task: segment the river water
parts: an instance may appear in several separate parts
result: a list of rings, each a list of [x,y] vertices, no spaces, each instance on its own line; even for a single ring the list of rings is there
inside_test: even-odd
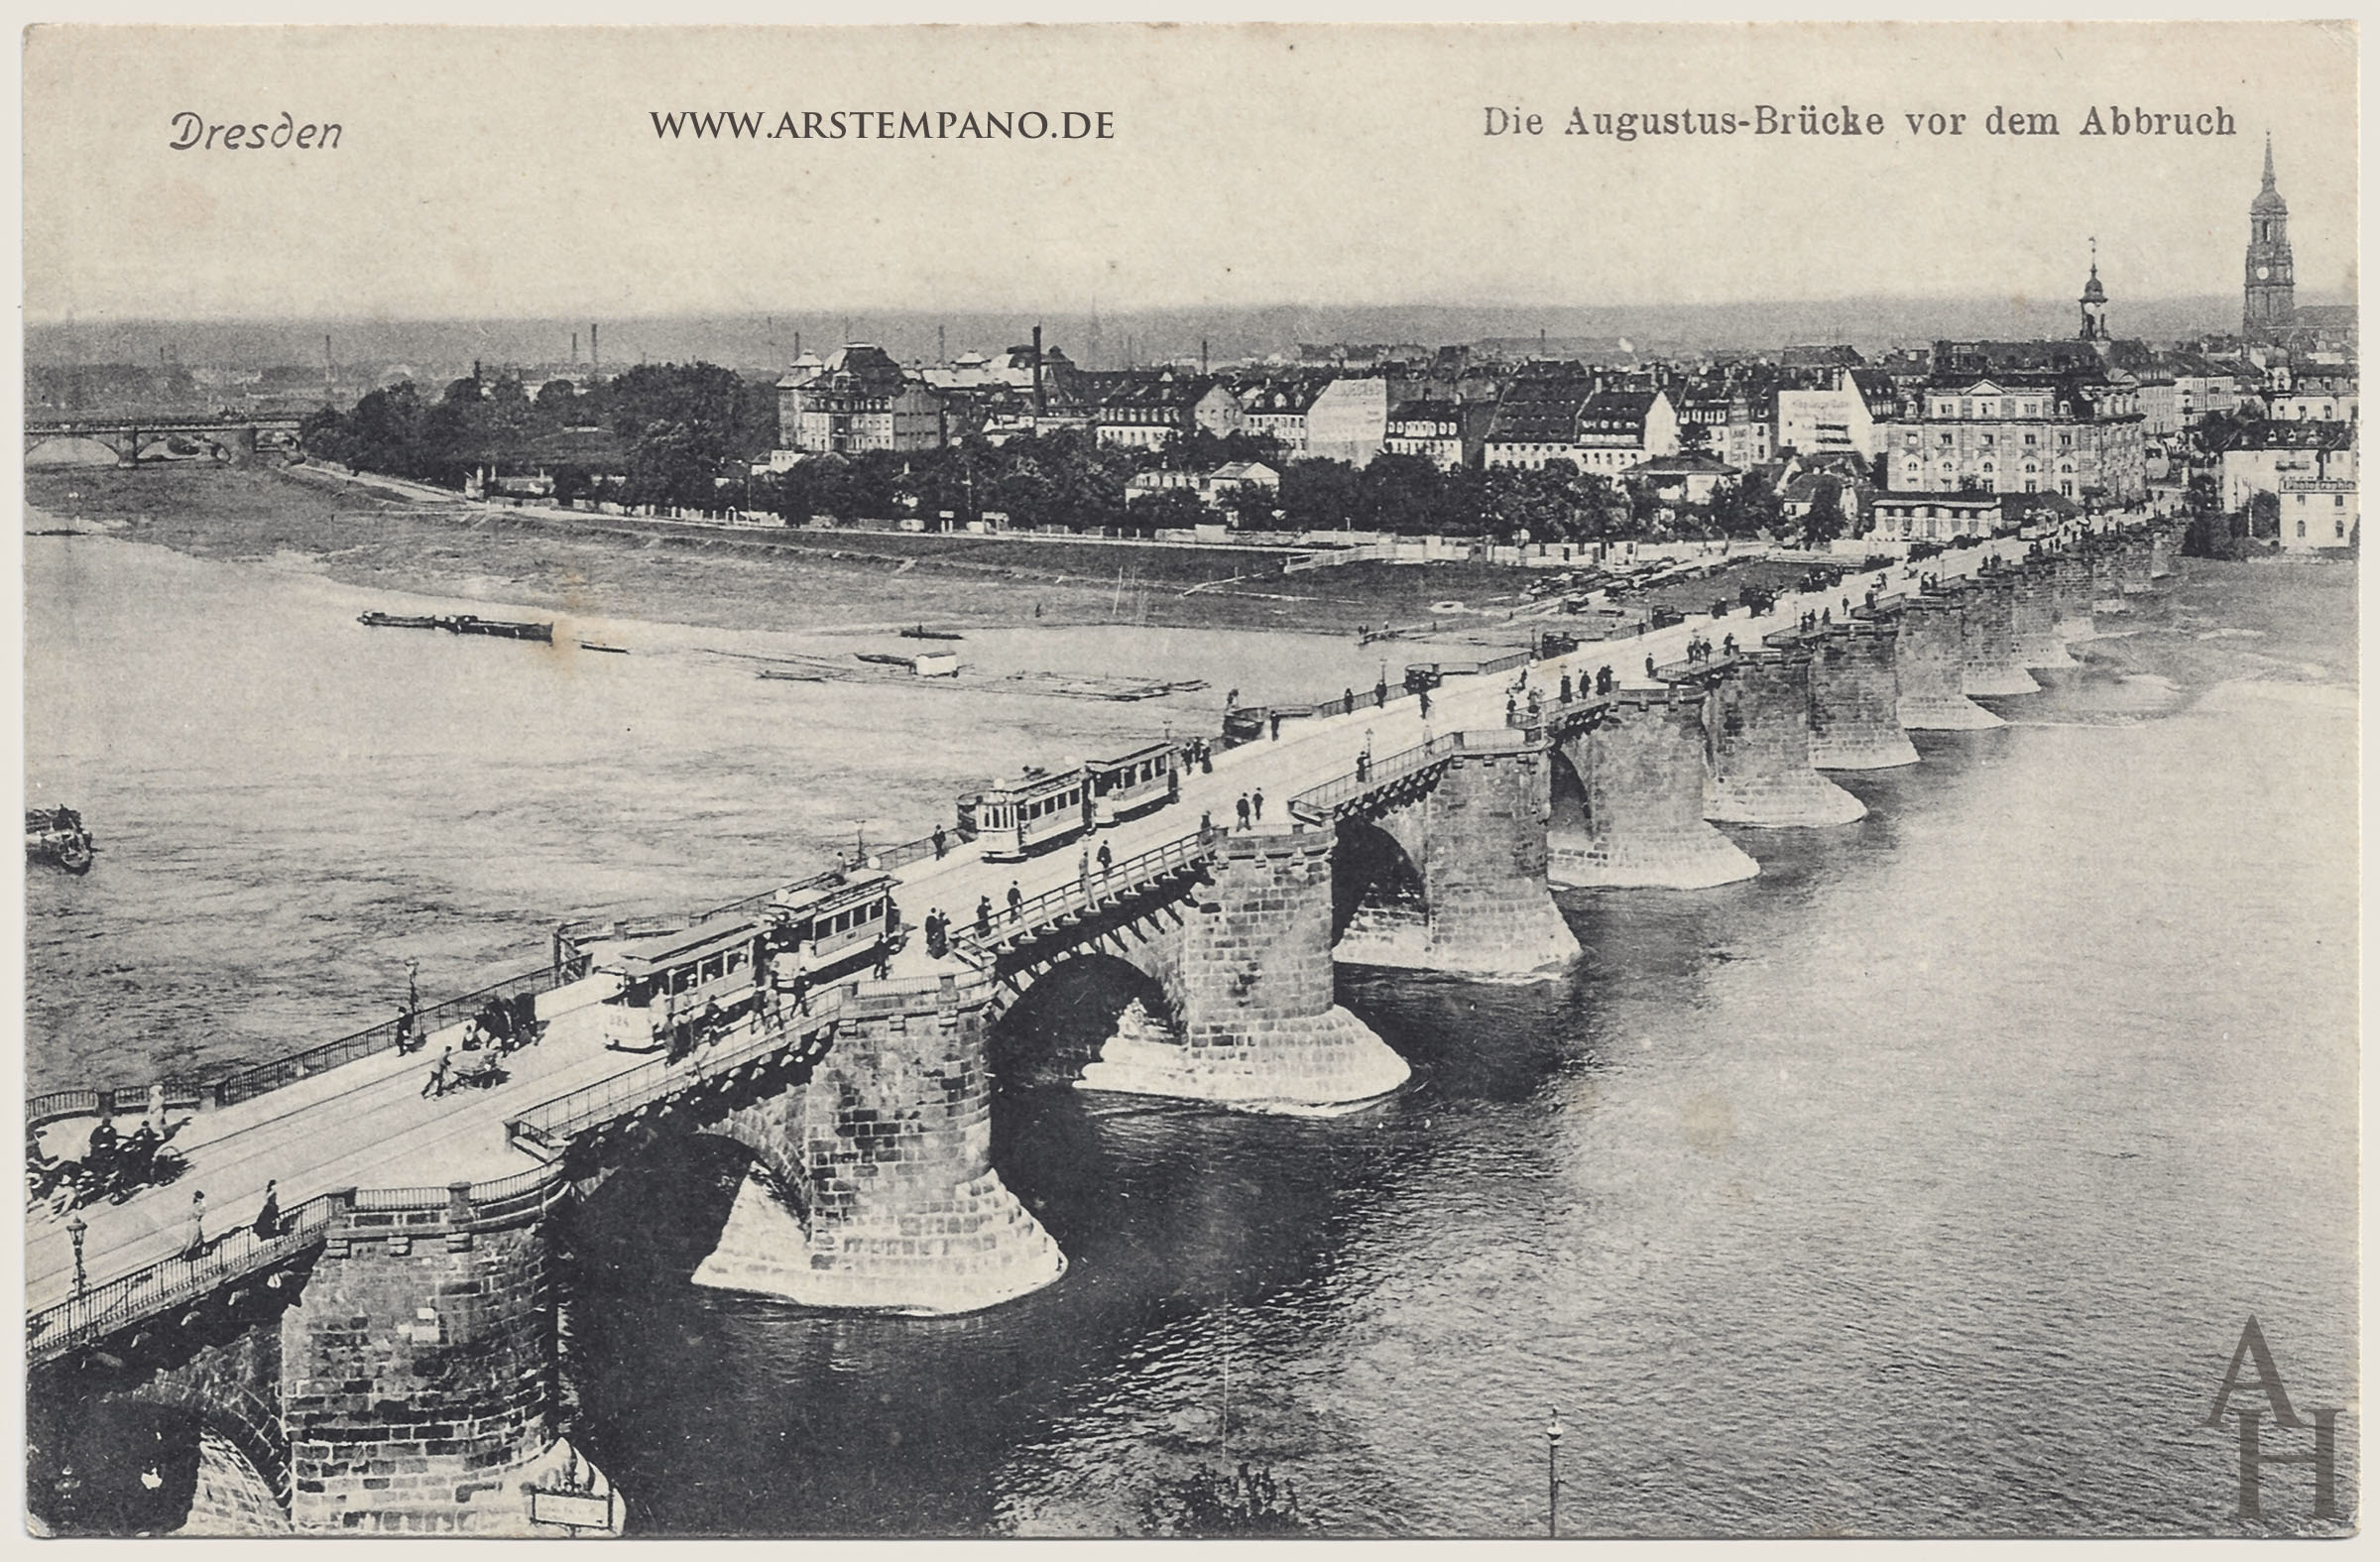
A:
[[[2004,709],[2006,730],[1918,738],[1923,766],[1845,780],[1871,813],[1842,830],[1737,833],[1764,873],[1722,891],[1565,894],[1586,957],[1562,983],[1511,988],[1350,970],[1342,999],[1416,1063],[1417,1087],[1377,1109],[1331,1121],[1258,1118],[1052,1089],[1013,1089],[995,1112],[996,1160],[1072,1259],[1060,1285],[987,1315],[939,1322],[823,1316],[686,1284],[738,1170],[696,1155],[615,1178],[579,1220],[568,1344],[582,1442],[622,1486],[645,1532],[1110,1534],[1143,1528],[1168,1485],[1223,1454],[1272,1467],[1330,1533],[1542,1534],[1548,1411],[1562,1412],[1565,1534],[2234,1533],[2235,1446],[2201,1422],[2246,1317],[2258,1318],[2297,1404],[2353,1404],[2356,1360],[2355,722],[2346,574],[2205,570],[2173,586],[2145,633]],[[31,1088],[266,1052],[379,1020],[416,957],[426,993],[535,963],[555,918],[715,901],[800,873],[857,825],[914,836],[964,781],[1112,741],[1122,722],[1210,731],[1221,687],[1311,696],[1374,674],[1345,644],[1301,637],[1016,631],[970,640],[978,663],[1210,676],[1217,690],[1137,705],[755,679],[750,661],[801,638],[609,625],[627,659],[353,626],[362,607],[416,608],[287,568],[218,565],[102,539],[27,540],[29,798],[80,806],[104,853],[87,880],[36,873],[29,886]],[[2317,599],[2335,656],[2211,660],[2207,647],[2279,645],[2295,598]],[[2311,1505],[2303,1470],[2273,1469],[2265,1508],[2285,1528]],[[2341,1502],[2353,1514],[2356,1424],[2341,1418]]]

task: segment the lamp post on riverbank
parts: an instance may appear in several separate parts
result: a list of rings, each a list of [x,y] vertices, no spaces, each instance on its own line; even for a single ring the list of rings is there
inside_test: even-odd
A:
[[[1557,1534],[1558,1495],[1562,1483],[1558,1471],[1558,1452],[1565,1431],[1557,1409],[1552,1412],[1546,1428],[1548,1485],[1547,1538],[1555,1538]]]
[[[84,1253],[87,1224],[77,1212],[68,1220],[67,1227],[72,1246],[74,1270],[73,1279],[74,1294],[78,1297],[85,1293],[87,1286]]]

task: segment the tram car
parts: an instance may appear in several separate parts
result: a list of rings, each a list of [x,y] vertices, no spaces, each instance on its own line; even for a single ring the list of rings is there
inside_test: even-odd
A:
[[[1108,826],[1179,798],[1181,748],[1177,743],[1163,742],[1143,746],[1114,759],[1091,761],[1084,768],[1091,791],[1095,826]]]
[[[769,910],[774,946],[800,952],[801,966],[813,978],[840,966],[874,961],[888,944],[896,944],[900,930],[899,913],[892,893],[896,882],[889,873],[834,874],[779,892]]]
[[[990,861],[1021,861],[1036,852],[1087,831],[1094,823],[1095,806],[1086,768],[1079,764],[1057,772],[1029,766],[1016,782],[991,784],[958,800],[957,813],[962,837],[971,831],[983,844],[983,857]]]
[[[698,924],[631,939],[594,951],[593,970],[614,977],[616,990],[602,1001],[601,1029],[606,1046],[632,1051],[654,1050],[666,1045],[672,1026],[715,1004],[721,1017],[732,1018],[753,1007],[758,998],[758,966],[771,941],[772,925],[766,915]]]

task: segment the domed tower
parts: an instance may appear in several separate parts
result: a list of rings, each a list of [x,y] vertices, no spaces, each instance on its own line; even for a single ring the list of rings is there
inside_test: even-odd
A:
[[[2261,191],[2250,204],[2251,236],[2246,252],[2243,335],[2267,338],[2287,332],[2294,324],[2294,270],[2287,230],[2288,207],[2276,187],[2271,144],[2268,132]]]
[[[2104,345],[2109,339],[2106,319],[2107,294],[2095,270],[2095,237],[2091,242],[2091,261],[2088,279],[2080,300],[2081,317],[2080,339],[2085,342]]]

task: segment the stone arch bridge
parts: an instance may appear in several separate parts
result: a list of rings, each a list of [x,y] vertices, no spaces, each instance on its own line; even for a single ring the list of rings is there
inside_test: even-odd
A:
[[[1997,724],[1976,698],[2011,697],[2165,570],[2170,533],[2138,530],[1949,561],[1887,589],[1794,599],[1765,626],[1743,617],[1626,644],[1652,665],[1640,678],[1605,644],[1440,693],[1433,723],[1380,699],[1304,742],[1248,745],[1186,784],[1183,802],[1119,832],[1109,866],[1042,860],[1012,910],[958,920],[952,955],[773,1003],[689,1057],[627,1062],[598,1041],[599,981],[564,963],[526,982],[550,1029],[508,1086],[442,1109],[416,1098],[417,1067],[369,1044],[275,1068],[257,1091],[176,1086],[175,1103],[195,1110],[189,1158],[216,1190],[273,1167],[291,1204],[284,1226],[177,1252],[171,1188],[91,1215],[93,1274],[54,1222],[29,1239],[30,1349],[38,1400],[67,1406],[144,1399],[204,1418],[192,1526],[324,1532],[616,1533],[631,1502],[567,1439],[554,1218],[659,1140],[701,1133],[741,1142],[753,1168],[695,1281],[828,1307],[944,1314],[998,1305],[1060,1279],[1067,1260],[992,1163],[992,1029],[1037,987],[1092,963],[1122,962],[1154,994],[1149,1025],[1110,1037],[1081,1073],[1084,1085],[1260,1110],[1343,1111],[1398,1088],[1407,1065],[1336,997],[1342,961],[1517,979],[1561,969],[1579,950],[1551,898],[1554,885],[1702,887],[1747,876],[1757,867],[1713,821],[1750,828],[1831,827],[1863,810],[1829,775],[1918,762],[1908,732]],[[959,855],[912,864],[902,893],[916,904],[989,902],[1011,870]],[[1286,801],[1269,822],[1229,830],[1181,820],[1257,781]],[[141,1091],[68,1093],[35,1109],[58,1119],[140,1102]],[[357,1168],[456,1167],[412,1187],[366,1184]],[[1377,727],[1415,739],[1384,753],[1351,740]]]

